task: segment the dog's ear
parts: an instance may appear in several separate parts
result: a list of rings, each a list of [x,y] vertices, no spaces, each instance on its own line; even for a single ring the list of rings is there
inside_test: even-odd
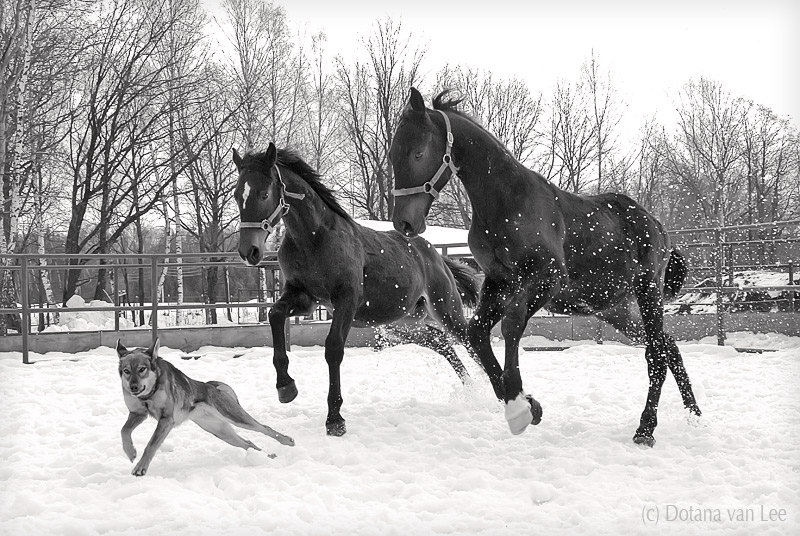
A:
[[[127,348],[121,343],[121,339],[118,339],[116,345],[116,349],[117,353],[120,358],[128,352]]]
[[[146,352],[151,356],[151,361],[154,365],[158,357],[159,347],[160,349],[160,343],[159,338],[156,338]]]

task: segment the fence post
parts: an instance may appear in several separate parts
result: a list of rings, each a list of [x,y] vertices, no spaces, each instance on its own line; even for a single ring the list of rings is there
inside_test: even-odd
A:
[[[120,330],[119,313],[119,293],[118,268],[118,262],[114,259],[113,270],[113,280],[114,304],[115,308],[114,313],[114,330],[118,332]]]
[[[716,301],[717,319],[717,338],[719,346],[724,346],[725,338],[723,304],[723,273],[724,253],[723,236],[724,232],[721,227],[715,230],[715,246],[716,250],[715,269]]]
[[[20,284],[21,314],[21,322],[20,326],[22,338],[22,352],[23,364],[29,364],[29,308],[28,285],[28,261],[27,257],[23,255],[20,260]]]
[[[793,261],[789,259],[788,264],[788,272],[789,286],[794,285],[794,278]],[[789,308],[790,312],[795,313],[795,291],[791,290],[790,289],[789,293]]]
[[[151,322],[152,342],[154,343],[157,337],[158,323],[157,317],[158,313],[158,266],[157,257],[154,255],[151,259]]]

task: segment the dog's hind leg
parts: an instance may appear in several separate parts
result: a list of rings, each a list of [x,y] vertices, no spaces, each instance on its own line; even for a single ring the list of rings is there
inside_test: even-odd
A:
[[[236,433],[231,425],[220,417],[216,415],[214,411],[209,409],[204,410],[198,408],[190,415],[190,419],[203,429],[224,441],[236,447],[245,449],[252,448],[256,450],[262,450],[250,441],[241,437]]]
[[[283,435],[271,428],[258,422],[243,409],[238,401],[238,399],[230,386],[219,382],[215,382],[214,389],[210,389],[208,394],[209,398],[208,402],[220,415],[224,419],[230,423],[238,427],[262,433],[272,438],[285,445],[294,446],[294,440],[290,437]]]
[[[228,385],[222,382],[218,381],[208,381],[207,383],[211,385],[219,390],[224,392],[228,394],[233,397],[237,404],[239,404],[238,398],[233,389]]]

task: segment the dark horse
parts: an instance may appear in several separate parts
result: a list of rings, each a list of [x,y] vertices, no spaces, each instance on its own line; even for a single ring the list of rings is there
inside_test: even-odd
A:
[[[521,433],[529,423],[538,424],[542,414],[541,405],[523,391],[518,365],[518,344],[528,320],[540,307],[556,313],[596,315],[638,342],[644,342],[650,382],[645,408],[633,439],[637,443],[653,446],[658,403],[667,368],[673,372],[685,406],[696,415],[700,414],[681,355],[673,339],[663,329],[663,298],[675,296],[686,276],[684,257],[670,247],[668,236],[659,222],[631,198],[620,194],[581,196],[560,190],[539,174],[523,167],[508,151],[505,146],[470,117],[456,110],[457,100],[446,100],[447,90],[433,100],[433,110],[426,109],[421,93],[412,88],[410,99],[396,130],[390,152],[396,183],[393,226],[410,238],[423,231],[428,211],[447,181],[455,175],[461,180],[474,210],[468,240],[471,251],[486,275],[476,312],[469,326],[469,338],[491,380],[497,396],[506,402],[506,418],[513,433]],[[499,320],[505,342],[505,366],[501,369],[490,347],[490,330]]]
[[[289,374],[283,321],[289,316],[307,314],[319,303],[333,310],[332,326],[325,342],[325,358],[329,368],[328,412],[326,426],[328,435],[342,436],[346,430],[341,413],[340,365],[343,359],[345,341],[354,322],[372,325],[391,323],[407,317],[422,318],[426,313],[459,341],[466,342],[466,321],[463,314],[462,297],[469,306],[477,302],[478,286],[474,270],[441,255],[422,237],[408,238],[395,231],[380,232],[358,225],[342,208],[314,170],[294,153],[286,150],[278,151],[271,142],[266,152],[240,157],[235,150],[233,156],[239,175],[235,196],[240,212],[239,254],[247,264],[255,266],[262,260],[264,242],[280,218],[285,223],[286,233],[278,253],[278,260],[286,282],[282,295],[269,311],[273,341],[278,393],[281,402],[289,403],[298,395],[295,383]],[[469,375],[445,337],[429,333],[415,340],[445,355],[463,382]]]

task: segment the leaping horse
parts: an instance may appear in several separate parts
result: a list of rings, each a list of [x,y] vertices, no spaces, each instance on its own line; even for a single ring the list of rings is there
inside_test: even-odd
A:
[[[469,339],[488,373],[497,397],[505,401],[505,415],[512,433],[519,434],[530,424],[538,424],[542,416],[541,404],[523,390],[518,361],[518,344],[528,320],[540,307],[556,313],[594,315],[614,326],[634,341],[646,343],[645,354],[650,382],[645,407],[633,439],[635,443],[653,446],[659,399],[668,368],[676,379],[685,407],[694,415],[701,415],[677,344],[663,329],[663,300],[677,294],[687,274],[683,256],[672,247],[662,225],[640,205],[626,195],[612,193],[589,196],[576,195],[557,188],[539,174],[520,165],[501,142],[470,117],[455,108],[460,101],[447,98],[448,90],[434,97],[432,109],[426,108],[422,95],[412,87],[409,102],[396,129],[389,154],[395,177],[394,228],[411,238],[424,231],[428,211],[449,179],[458,177],[465,189],[474,211],[467,241],[475,258],[486,274],[476,312],[469,325]],[[500,321],[505,344],[505,365],[501,368],[490,346],[490,329]]]
[[[240,156],[235,150],[233,156],[239,175],[234,195],[240,214],[239,254],[248,265],[256,266],[262,259],[266,239],[282,218],[287,231],[278,252],[278,261],[286,281],[282,295],[269,311],[274,350],[273,362],[276,369],[279,400],[284,403],[292,402],[298,393],[295,382],[289,374],[284,329],[285,318],[309,313],[320,303],[333,312],[332,324],[325,342],[325,357],[329,370],[328,414],[325,425],[328,435],[342,436],[347,430],[340,412],[342,404],[340,373],[345,343],[352,324],[382,325],[409,318],[420,319],[426,315],[440,324],[449,335],[468,346],[463,304],[474,305],[477,300],[478,284],[475,271],[469,267],[439,254],[433,246],[421,237],[408,238],[395,231],[381,232],[358,225],[340,205],[316,172],[296,154],[287,150],[278,150],[271,142],[266,152]],[[402,326],[393,332],[431,348],[445,356],[463,382],[469,375],[452,347],[452,341],[430,326],[422,326],[422,333],[409,331],[408,326]]]

